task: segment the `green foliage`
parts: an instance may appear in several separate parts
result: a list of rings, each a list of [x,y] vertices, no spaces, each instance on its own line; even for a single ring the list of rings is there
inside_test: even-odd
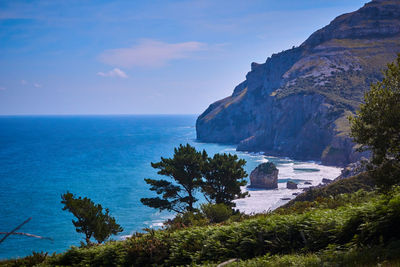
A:
[[[263,163],[258,166],[258,168],[259,168],[261,172],[265,173],[270,174],[275,171],[277,170],[277,169],[274,163],[270,162],[265,162],[267,163]]]
[[[400,190],[396,189],[388,195],[373,193],[358,193],[354,196],[344,195],[338,199],[342,204],[333,208],[326,208],[327,202],[303,212],[286,214],[272,213],[258,216],[238,222],[224,225],[193,227],[175,230],[154,231],[144,234],[138,234],[121,242],[110,242],[100,246],[85,248],[74,248],[63,254],[51,258],[52,264],[109,266],[118,265],[161,265],[170,266],[209,262],[221,262],[232,258],[247,259],[258,257],[268,254],[277,261],[278,254],[282,264],[288,260],[310,262],[338,257],[338,262],[357,262],[357,255],[343,254],[347,249],[356,251],[365,247],[378,247],[382,249],[379,255],[383,255],[386,250],[400,239],[400,231],[397,226],[400,222]],[[322,253],[314,256],[310,259],[307,253]],[[300,253],[305,253],[303,257]]]
[[[155,192],[162,197],[146,198],[142,198],[141,201],[144,205],[161,210],[168,210],[183,214],[188,211],[191,212],[197,211],[194,205],[197,200],[194,195],[200,188],[208,202],[221,203],[232,207],[234,206],[233,199],[246,197],[247,193],[242,193],[240,187],[248,183],[243,179],[248,176],[243,168],[247,161],[238,158],[236,155],[226,154],[215,154],[212,158],[208,157],[206,151],[199,152],[193,147],[188,144],[184,146],[182,145],[175,149],[173,158],[161,158],[161,162],[151,164],[153,168],[159,169],[158,174],[168,176],[172,181],[163,180],[145,179],[146,183],[150,185],[150,190]]]
[[[144,179],[151,186],[150,190],[155,192],[163,197],[147,198],[142,198],[141,201],[144,205],[161,210],[165,210],[174,211],[178,213],[183,213],[186,211],[195,211],[194,204],[197,200],[194,196],[196,191],[201,185],[202,172],[204,163],[207,157],[207,153],[203,150],[203,153],[199,152],[193,147],[187,144],[185,146],[181,145],[177,148],[174,149],[174,154],[173,158],[161,158],[161,161],[156,163],[151,163],[152,167],[156,169],[159,169],[158,174],[167,176],[174,182],[170,182],[166,180],[162,180]]]
[[[303,205],[308,205],[312,202],[322,198],[333,198],[339,195],[346,193],[351,193],[356,192],[360,190],[370,191],[374,189],[375,185],[375,181],[369,173],[362,173],[358,175],[348,178],[335,181],[327,186],[311,188],[299,195],[297,197],[278,209],[279,210],[290,210],[289,207],[296,205],[298,206]]]
[[[357,113],[355,117],[350,117],[351,125],[351,135],[356,143],[361,144],[361,149],[369,149],[373,152],[372,163],[376,169],[381,165],[386,165],[381,170],[393,169],[396,174],[387,176],[378,171],[376,177],[380,177],[378,181],[381,186],[389,186],[400,182],[400,114],[400,53],[396,61],[387,65],[387,69],[384,72],[384,76],[383,80],[371,85],[371,90],[365,93],[364,100],[365,103],[360,105],[360,109]]]
[[[249,260],[242,260],[226,265],[226,267],[242,266],[245,267],[287,267],[291,266],[296,267],[316,267],[325,266],[329,267],[344,266],[360,266],[364,267],[387,266],[399,266],[400,260],[398,256],[400,252],[400,245],[397,241],[386,247],[377,246],[358,248],[339,247],[331,246],[327,249],[317,253],[307,253],[303,254],[299,253],[295,254],[279,255],[271,255],[267,254],[261,257],[257,257]],[[204,265],[194,265],[197,266],[217,267],[217,264],[206,264]]]
[[[168,220],[165,224],[168,230],[174,230],[181,229],[189,227],[198,226],[206,226],[211,224],[220,223],[228,221],[239,221],[245,216],[238,211],[234,211],[231,207],[226,205],[222,203],[218,204],[207,203],[200,206],[200,210],[193,212],[186,212],[182,214],[177,214],[172,220]]]
[[[370,170],[372,177],[374,177],[379,188],[385,191],[390,190],[391,186],[397,184],[399,184],[400,180],[400,162],[396,160],[385,160],[378,166],[376,166]]]
[[[237,155],[225,154],[215,154],[212,158],[208,158],[203,171],[205,180],[201,187],[206,198],[218,204],[224,204],[233,207],[236,205],[231,200],[245,197],[249,193],[242,193],[240,187],[246,185],[247,181],[243,179],[248,176],[243,167],[246,163],[246,161],[242,159],[238,159]]]
[[[150,230],[144,234],[138,233],[124,241],[112,241],[100,246],[93,246],[82,248],[73,247],[65,253],[46,257],[43,265],[114,266],[144,266],[159,265],[170,266],[209,263],[221,262],[234,258],[241,259],[240,266],[320,266],[325,263],[329,266],[372,266],[382,261],[399,262],[400,248],[400,189],[394,188],[387,194],[382,194],[377,191],[369,192],[361,191],[350,194],[339,194],[335,197],[320,197],[311,204],[310,208],[295,212],[274,212],[260,215],[238,222],[231,223],[162,230]],[[188,212],[187,218],[198,220],[197,215]]]
[[[202,204],[201,207],[201,211],[207,219],[208,219],[209,223],[218,223],[223,222],[227,220],[232,216],[233,212],[232,208],[222,203],[218,203],[220,204]]]
[[[204,214],[198,211],[192,212],[189,212],[189,211],[182,214],[177,214],[172,220],[168,220],[165,224],[167,228],[167,229],[172,230],[181,229],[194,226],[205,226],[209,224],[209,223],[208,219],[204,216]]]
[[[48,257],[49,257],[47,252],[32,252],[32,255],[27,256],[22,259],[16,260],[9,260],[1,261],[0,259],[0,266],[9,267],[14,267],[27,266],[25,267],[37,266],[44,262]]]
[[[86,244],[90,246],[91,242],[90,240],[92,236],[99,243],[103,242],[112,235],[118,234],[118,233],[123,231],[122,227],[116,223],[115,219],[109,215],[109,209],[105,209],[105,213],[103,213],[103,209],[100,204],[96,204],[87,197],[83,198],[80,197],[76,198],[72,193],[68,192],[61,196],[62,200],[61,203],[64,204],[63,210],[67,210],[73,214],[78,220],[72,220],[73,225],[75,226],[78,233],[84,233],[85,235]]]

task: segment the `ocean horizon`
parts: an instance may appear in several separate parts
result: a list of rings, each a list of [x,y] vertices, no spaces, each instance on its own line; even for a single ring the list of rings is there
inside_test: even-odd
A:
[[[140,198],[155,196],[149,189],[143,178],[161,178],[149,163],[159,161],[161,157],[169,157],[173,155],[173,149],[179,145],[188,143],[200,150],[205,149],[210,156],[216,153],[227,153],[236,154],[247,161],[245,168],[248,174],[261,162],[273,161],[279,169],[279,188],[274,190],[258,190],[243,188],[250,191],[250,198],[236,200],[237,208],[246,213],[253,213],[269,211],[287,202],[281,198],[292,198],[305,187],[304,182],[308,181],[313,185],[319,184],[323,178],[333,179],[340,174],[340,168],[323,166],[315,162],[305,162],[292,160],[288,158],[271,157],[258,153],[237,152],[234,145],[229,145],[197,142],[196,137],[195,124],[197,115],[159,115],[148,114],[131,115],[8,115],[0,116],[0,232],[10,231],[29,217],[33,219],[22,227],[19,231],[51,238],[55,241],[43,240],[22,236],[9,236],[0,246],[0,259],[26,256],[34,251],[61,252],[73,245],[78,247],[84,235],[76,233],[71,221],[73,217],[69,212],[62,211],[61,194],[69,191],[79,196],[87,197],[109,209],[111,214],[125,230],[119,235],[111,238],[116,240],[121,239],[145,228],[158,228],[166,220],[173,217],[173,213],[157,211],[141,204]],[[299,184],[299,190],[286,189],[287,180],[293,180]]]

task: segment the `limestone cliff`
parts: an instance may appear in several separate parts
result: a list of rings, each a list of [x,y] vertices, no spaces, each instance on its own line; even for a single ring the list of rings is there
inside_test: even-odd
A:
[[[370,84],[382,78],[381,70],[400,53],[400,1],[375,0],[369,3],[357,11],[339,16],[328,25],[314,33],[300,46],[271,56],[264,64],[251,63],[251,70],[246,76],[246,80],[235,88],[232,95],[212,104],[198,117],[196,125],[197,137],[200,141],[238,144],[237,150],[254,151],[263,151],[270,155],[278,155],[310,160],[320,160],[327,165],[343,165],[356,160],[361,156],[353,150],[354,145],[348,135],[349,127],[346,117],[354,112],[362,101],[364,92],[368,89]]]

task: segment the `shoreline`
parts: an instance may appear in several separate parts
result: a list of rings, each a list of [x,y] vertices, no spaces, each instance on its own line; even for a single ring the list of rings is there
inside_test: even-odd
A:
[[[251,193],[249,198],[235,200],[238,210],[247,214],[264,213],[275,209],[285,204],[296,197],[298,194],[302,193],[304,189],[322,184],[322,179],[325,178],[332,180],[338,177],[341,173],[342,168],[323,165],[313,162],[300,162],[288,159],[286,163],[274,162],[272,157],[268,157],[263,154],[264,159],[260,161],[260,163],[269,161],[270,160],[276,164],[279,170],[278,179],[278,189],[259,189],[244,187],[242,187],[242,190]],[[286,189],[286,183],[289,180],[298,183],[298,189]],[[310,184],[305,184],[305,182],[312,183]]]

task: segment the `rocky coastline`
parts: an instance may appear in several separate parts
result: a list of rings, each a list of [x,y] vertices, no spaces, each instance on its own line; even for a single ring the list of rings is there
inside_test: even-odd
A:
[[[364,93],[372,83],[379,80],[382,76],[381,71],[387,62],[393,61],[400,48],[400,6],[390,1],[372,1],[357,11],[339,16],[328,25],[312,34],[306,41],[299,46],[273,55],[262,64],[252,63],[250,72],[246,75],[246,79],[236,87],[231,95],[210,105],[198,118],[196,123],[197,139],[204,142],[237,144],[237,150],[242,151],[257,152],[264,151],[266,155],[288,157],[300,160],[314,160],[326,165],[343,167],[368,155],[356,151],[355,145],[349,135],[349,125],[347,117],[353,115],[362,101]]]

